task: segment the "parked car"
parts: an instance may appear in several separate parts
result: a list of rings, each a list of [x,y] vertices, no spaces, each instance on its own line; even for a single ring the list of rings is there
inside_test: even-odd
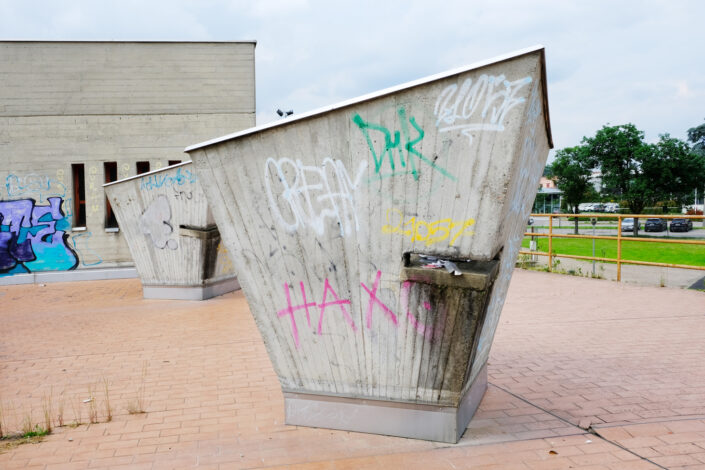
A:
[[[618,212],[620,208],[619,204],[617,203],[609,203],[605,204],[605,212],[614,213]]]
[[[671,222],[670,229],[671,232],[682,231],[687,232],[693,229],[692,219],[673,218]]]
[[[626,218],[622,219],[621,231],[633,231],[634,229],[634,218]],[[641,229],[641,223],[639,223],[638,228]]]
[[[667,222],[665,219],[653,218],[648,218],[645,224],[645,232],[661,232],[667,230]]]

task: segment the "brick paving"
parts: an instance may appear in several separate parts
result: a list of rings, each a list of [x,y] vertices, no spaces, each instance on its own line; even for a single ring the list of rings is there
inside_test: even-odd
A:
[[[516,270],[488,367],[490,386],[475,418],[458,445],[284,425],[283,397],[242,292],[202,302],[143,300],[138,280],[126,280],[0,287],[0,400],[5,428],[20,429],[24,420],[43,422],[42,401],[50,396],[54,421],[62,413],[64,424],[38,444],[25,444],[0,453],[0,469],[83,469],[278,468],[305,469],[428,468],[519,469],[705,469],[705,292],[617,284],[613,282]],[[145,413],[129,414],[143,388]],[[105,386],[107,381],[113,421],[106,422]],[[76,421],[88,423],[92,404],[98,414],[98,423],[70,426]]]

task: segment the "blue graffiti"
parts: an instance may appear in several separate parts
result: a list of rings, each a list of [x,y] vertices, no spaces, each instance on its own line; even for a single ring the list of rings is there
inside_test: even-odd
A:
[[[76,242],[80,239],[82,242],[87,242],[92,236],[92,232],[88,231],[84,232],[74,233],[71,238],[74,250],[80,255],[81,263],[84,266],[95,266],[102,263],[103,259],[99,254],[89,247],[81,249]]]
[[[153,174],[141,178],[140,185],[140,190],[148,190],[157,189],[165,186],[168,187],[181,186],[187,183],[192,184],[197,180],[196,175],[189,170],[178,168],[175,175],[172,176],[167,174]]]
[[[21,196],[28,197],[37,197],[38,202],[44,202],[46,197],[65,197],[66,193],[66,186],[61,182],[43,175],[32,174],[28,174],[22,177],[12,174],[6,176],[5,185],[8,198],[16,198]]]
[[[0,276],[41,271],[75,269],[78,264],[78,257],[73,249],[69,246],[67,230],[70,226],[68,221],[61,208],[62,197],[48,197],[48,205],[37,205],[33,199],[24,199],[12,201],[0,201]]]

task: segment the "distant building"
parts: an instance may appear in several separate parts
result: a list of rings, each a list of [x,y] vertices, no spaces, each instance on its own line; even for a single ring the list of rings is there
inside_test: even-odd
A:
[[[101,184],[163,167],[188,159],[182,150],[189,145],[255,125],[255,42],[76,42],[5,41],[0,44],[0,184],[0,277],[23,273],[126,266],[132,265],[131,258]]]
[[[540,181],[540,187],[543,189],[555,189],[556,187],[555,181],[552,179],[546,178],[548,177],[541,176]]]
[[[551,179],[544,176],[541,176],[539,184],[540,185],[533,205],[532,212],[537,213],[551,213],[559,211],[562,200],[562,196],[563,192],[557,188],[554,179]]]

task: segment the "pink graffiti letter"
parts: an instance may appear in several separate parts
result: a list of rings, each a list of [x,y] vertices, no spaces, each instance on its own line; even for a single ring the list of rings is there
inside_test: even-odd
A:
[[[306,314],[307,323],[309,327],[311,326],[309,310],[309,306],[311,306],[316,307],[316,302],[308,303],[307,300],[304,285],[302,281],[300,283],[300,287],[304,303],[303,308],[305,308]],[[297,308],[301,308],[299,305]]]
[[[383,303],[377,296],[377,291],[381,275],[381,271],[378,271],[371,291],[364,283],[360,283],[363,288],[370,296],[366,317],[367,329],[371,328],[372,316],[372,312],[375,304],[379,305],[382,309],[391,319],[395,326],[398,324],[397,317],[392,310]]]
[[[325,310],[326,307],[334,305],[339,305],[343,315],[350,326],[352,327],[353,331],[356,331],[356,327],[353,320],[344,305],[346,304],[350,305],[350,300],[340,299],[339,298],[327,279],[325,279],[324,290],[322,302],[319,304],[320,312],[318,327],[318,334],[322,334],[322,323]],[[335,300],[330,302],[326,302],[326,297],[329,290]]]
[[[310,326],[309,307],[316,306],[316,302],[308,303],[306,301],[306,297],[303,282],[301,282],[300,285],[304,301],[304,304],[300,305],[292,306],[291,298],[288,284],[284,284],[287,302],[287,308],[277,312],[278,317],[289,315],[291,322],[292,334],[294,338],[296,347],[297,349],[299,346],[299,340],[297,324],[293,313],[298,310],[305,309],[309,326]]]

